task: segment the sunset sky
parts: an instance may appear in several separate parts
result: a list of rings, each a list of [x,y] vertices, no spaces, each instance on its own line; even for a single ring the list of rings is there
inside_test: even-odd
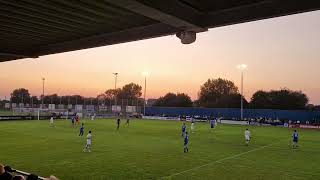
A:
[[[42,89],[42,77],[46,77],[46,94],[58,93],[60,95],[79,94],[85,96],[95,96],[114,86],[113,72],[119,72],[118,87],[131,82],[143,85],[144,79],[140,73],[147,70],[150,74],[147,80],[147,98],[156,98],[168,92],[181,92],[189,94],[195,100],[200,87],[208,78],[224,78],[234,81],[240,89],[240,73],[236,66],[243,63],[249,65],[244,75],[244,93],[248,101],[255,91],[285,88],[304,91],[309,97],[311,103],[320,104],[320,11],[306,13],[217,28],[198,34],[196,43],[183,46],[175,36],[170,36],[121,44],[84,50],[45,56],[35,59],[26,59],[0,63],[0,98],[9,97],[13,89],[22,87],[30,90],[30,94],[40,96]]]

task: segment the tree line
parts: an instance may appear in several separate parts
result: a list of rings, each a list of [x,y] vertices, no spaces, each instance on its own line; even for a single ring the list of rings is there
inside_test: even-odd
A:
[[[115,104],[116,101],[118,101],[118,104],[124,103],[130,105],[134,105],[139,104],[140,106],[143,102],[143,99],[141,99],[142,91],[142,87],[139,85],[134,83],[130,83],[125,85],[121,88],[113,89],[109,89],[95,97],[86,97],[79,95],[70,95],[60,96],[57,94],[42,95],[39,97],[35,96],[31,96],[29,90],[24,88],[20,88],[16,89],[12,92],[9,100],[4,100],[1,102],[10,102],[20,104],[18,103],[31,104],[42,104],[42,100],[44,104],[74,104],[99,105],[103,104],[107,105],[111,104]]]
[[[306,94],[300,91],[296,91],[285,89],[266,91],[260,90],[254,93],[249,102],[241,95],[237,86],[231,81],[226,79],[219,78],[215,79],[208,79],[200,88],[198,95],[198,99],[192,102],[191,99],[187,94],[181,93],[176,94],[172,93],[168,93],[164,96],[160,97],[155,103],[154,106],[175,107],[194,107],[217,108],[240,108],[240,103],[242,97],[244,108],[261,109],[269,109],[298,110],[303,109],[320,110],[320,106],[308,105],[309,99]]]
[[[20,89],[15,89],[11,94],[10,100],[6,100],[6,102],[10,102],[20,104],[18,103],[31,104],[41,104],[43,100],[44,105],[45,104],[82,104],[87,102],[87,104],[97,104],[97,98],[89,97],[84,97],[80,95],[72,95],[60,96],[57,94],[51,94],[38,97],[39,96],[31,96],[29,90],[24,88],[18,88]]]
[[[218,78],[216,79],[209,79],[202,85],[200,87],[197,100],[192,101],[189,95],[185,93],[174,93],[170,92],[159,98],[154,102],[153,106],[174,107],[194,107],[217,108],[240,108],[240,100],[243,99],[244,108],[263,109],[282,109],[286,110],[297,109],[309,109],[316,110],[320,109],[320,106],[308,105],[309,100],[306,94],[300,91],[295,91],[288,89],[273,90],[267,91],[260,90],[254,93],[249,102],[241,95],[237,86],[231,81],[226,79]],[[44,104],[94,104],[92,105],[104,104],[108,105],[110,104],[143,105],[142,88],[139,84],[129,83],[120,88],[114,89],[108,89],[95,97],[85,97],[78,95],[59,96],[56,94],[46,95],[43,97],[31,96],[28,90],[24,88],[15,89],[11,94],[10,102],[19,103],[38,104],[42,103],[42,98]]]

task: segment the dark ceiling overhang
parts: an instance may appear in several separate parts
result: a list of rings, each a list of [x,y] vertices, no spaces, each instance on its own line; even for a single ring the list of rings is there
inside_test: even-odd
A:
[[[169,35],[184,31],[203,32],[210,28],[252,21],[310,11],[320,10],[320,1],[306,0],[166,0],[89,0],[0,0],[0,62],[24,58],[34,58],[45,55],[109,45]]]

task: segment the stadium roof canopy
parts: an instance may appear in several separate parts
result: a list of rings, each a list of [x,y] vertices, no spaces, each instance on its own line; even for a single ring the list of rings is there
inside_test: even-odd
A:
[[[35,58],[39,56],[57,53],[102,46],[174,34],[184,31],[202,32],[210,28],[246,22],[268,18],[292,14],[316,10],[320,9],[320,0],[0,0],[0,62],[23,58]]]

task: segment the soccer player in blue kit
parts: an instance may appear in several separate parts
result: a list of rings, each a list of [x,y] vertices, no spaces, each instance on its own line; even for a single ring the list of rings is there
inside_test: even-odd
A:
[[[213,119],[214,120],[210,120],[210,126],[212,129],[215,128],[215,120]]]
[[[292,136],[293,140],[293,148],[297,148],[298,146],[298,140],[299,136],[297,130],[294,130],[294,132]]]
[[[189,148],[188,150],[189,138],[188,132],[185,132],[184,143],[184,153],[188,152]]]
[[[84,123],[82,123],[80,129],[80,131],[79,136],[83,136],[84,134]]]
[[[187,128],[185,123],[183,123],[182,128],[182,135],[180,136],[185,136],[186,130]]]

